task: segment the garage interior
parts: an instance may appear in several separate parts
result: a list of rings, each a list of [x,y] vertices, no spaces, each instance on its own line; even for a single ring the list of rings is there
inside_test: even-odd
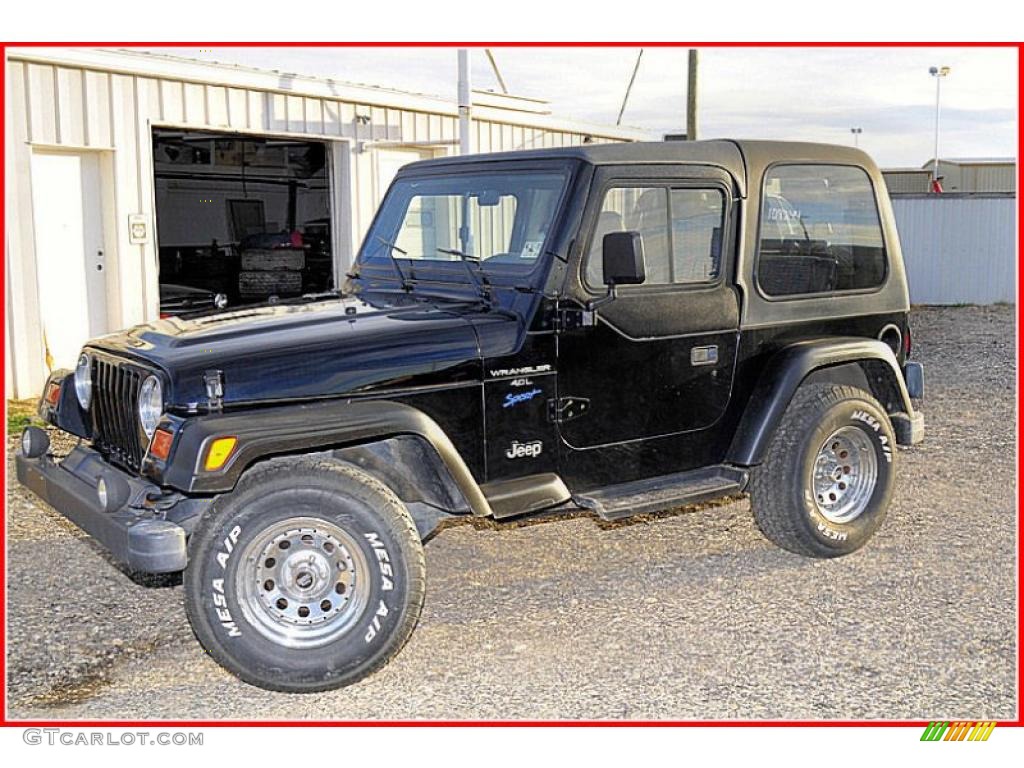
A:
[[[326,144],[322,142],[236,134],[161,128],[153,131],[156,221],[159,250],[159,274],[162,316],[181,315],[213,309],[218,293],[229,308],[269,302],[330,290],[334,287],[330,224],[331,197]]]

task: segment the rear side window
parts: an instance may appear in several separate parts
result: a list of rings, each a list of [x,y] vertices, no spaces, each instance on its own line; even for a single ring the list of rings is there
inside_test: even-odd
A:
[[[788,296],[870,289],[880,286],[885,279],[886,257],[877,207],[871,182],[864,169],[844,166],[812,165],[788,165],[773,167],[766,173],[761,215],[757,279],[762,290],[769,296]]]

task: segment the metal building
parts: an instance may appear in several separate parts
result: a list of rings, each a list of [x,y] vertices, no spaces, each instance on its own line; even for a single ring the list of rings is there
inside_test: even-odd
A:
[[[880,170],[886,183],[887,188],[890,195],[905,194],[928,193],[931,188],[931,170],[915,168],[889,168]]]
[[[1016,162],[1014,158],[939,158],[938,176],[943,177],[942,185],[944,192],[994,193],[1011,193],[1016,191]],[[921,168],[932,172],[934,159],[929,159]]]
[[[253,238],[298,237],[305,252],[302,275],[292,274],[294,289],[332,284],[345,272],[378,203],[397,169],[409,161],[458,152],[458,113],[456,101],[337,81],[121,50],[14,47],[6,60],[7,274],[6,359],[7,397],[29,397],[39,393],[49,368],[73,366],[78,348],[85,339],[159,317],[162,287],[187,278],[211,296],[217,279],[238,287],[237,272],[228,277],[234,247]],[[480,152],[644,139],[638,131],[566,121],[550,115],[543,102],[494,94],[474,94],[472,134],[474,149]]]

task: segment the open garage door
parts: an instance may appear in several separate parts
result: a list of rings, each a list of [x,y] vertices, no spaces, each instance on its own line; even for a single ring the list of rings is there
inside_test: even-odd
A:
[[[334,283],[330,225],[331,198],[328,147],[324,142],[162,128],[153,131],[156,214],[160,267],[161,316],[187,315],[210,311],[223,302],[230,307],[274,301],[333,289]]]

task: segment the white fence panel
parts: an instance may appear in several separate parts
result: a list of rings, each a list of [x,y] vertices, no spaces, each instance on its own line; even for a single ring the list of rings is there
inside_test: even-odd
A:
[[[1016,302],[1016,197],[1004,194],[948,194],[893,196],[892,201],[907,271],[911,302],[917,304],[940,304]]]

